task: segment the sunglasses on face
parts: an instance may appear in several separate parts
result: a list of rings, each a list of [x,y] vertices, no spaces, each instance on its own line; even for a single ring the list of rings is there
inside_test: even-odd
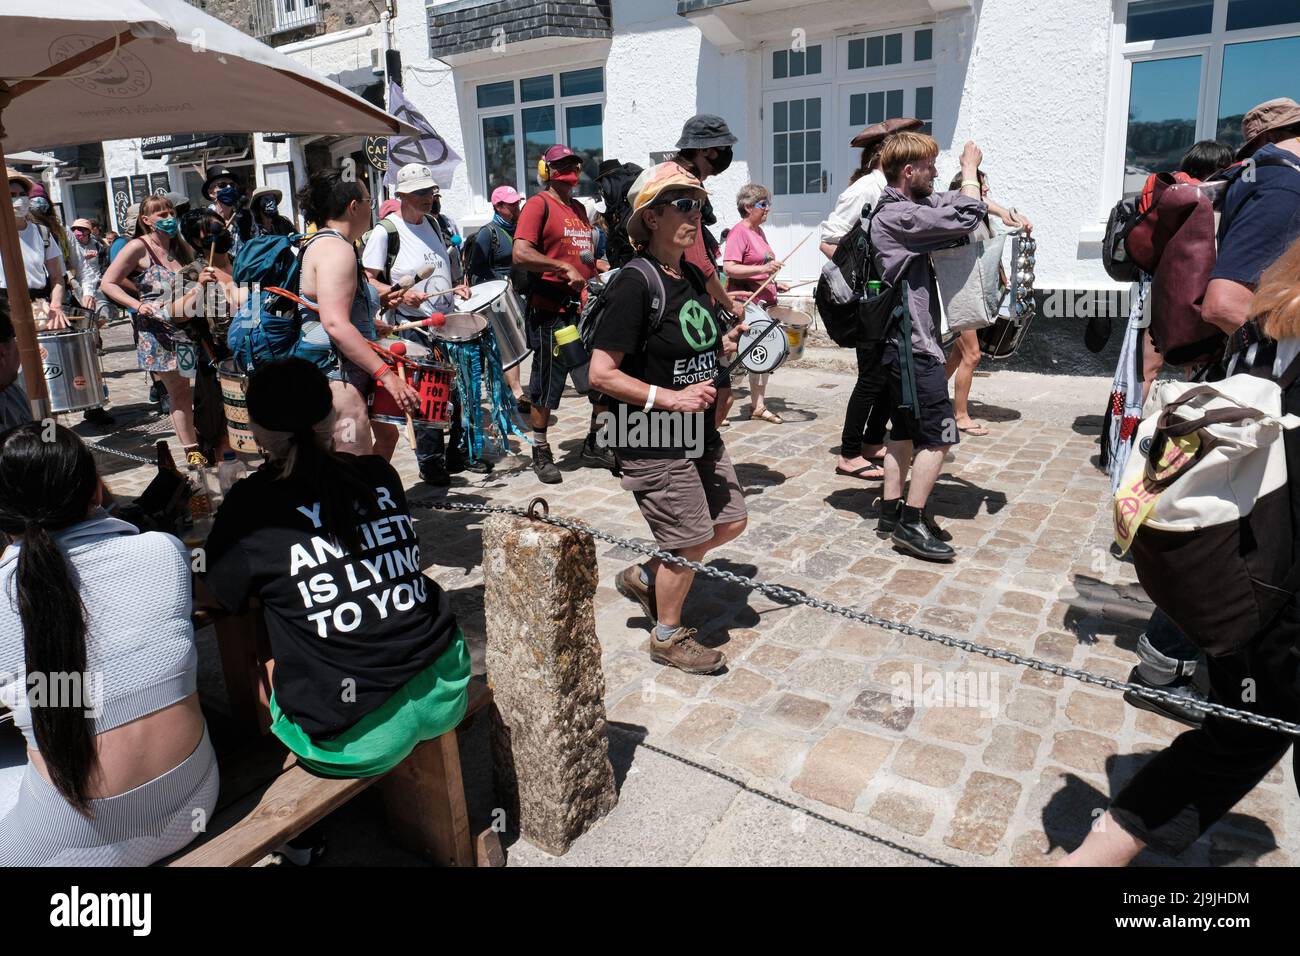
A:
[[[435,195],[435,191],[432,187],[413,191],[410,194],[417,197],[423,198],[427,198]]]
[[[671,206],[683,215],[688,215],[694,212],[701,210],[703,204],[702,200],[693,198],[680,198],[676,199],[656,202],[652,205],[652,208],[658,207]]]
[[[761,200],[754,203],[755,208],[766,210],[771,208],[771,200]]]

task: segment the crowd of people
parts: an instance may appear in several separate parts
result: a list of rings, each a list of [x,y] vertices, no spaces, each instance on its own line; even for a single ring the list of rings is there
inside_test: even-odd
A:
[[[210,170],[202,188],[209,207],[188,210],[181,196],[155,195],[130,210],[123,237],[98,236],[94,222],[74,221],[71,240],[39,215],[32,179],[10,172],[30,295],[48,302],[47,329],[67,327],[67,295],[95,313],[107,302],[131,315],[138,368],[154,378],[189,466],[201,467],[230,451],[216,371],[232,355],[226,335],[256,293],[235,280],[239,250],[269,236],[292,240],[297,275],[291,317],[301,331],[291,348],[248,369],[245,407],[265,464],[229,490],[206,539],[206,566],[192,585],[187,551],[174,537],[123,522],[86,446],[71,430],[29,421],[7,307],[0,317],[0,532],[12,539],[0,562],[0,694],[29,744],[26,764],[0,770],[0,864],[145,864],[171,854],[191,841],[190,815],[213,810],[219,773],[196,692],[193,608],[262,609],[274,658],[271,731],[313,772],[344,776],[380,775],[459,720],[465,709],[469,654],[444,592],[421,572],[418,543],[401,479],[391,463],[401,427],[371,414],[378,389],[407,417],[422,480],[444,488],[458,471],[486,474],[494,467],[473,439],[481,400],[477,378],[455,377],[446,429],[418,418],[424,398],[405,374],[394,334],[417,353],[472,344],[474,362],[502,364],[491,324],[460,343],[437,329],[484,283],[508,280],[532,362],[526,385],[517,364],[497,369],[541,483],[564,480],[547,435],[571,380],[591,413],[580,462],[615,472],[659,548],[695,562],[744,534],[749,516],[725,439],[735,375],[748,374],[748,419],[779,427],[768,378],[735,360],[753,316],[788,290],[764,228],[776,200],[767,185],[747,182],[733,198],[740,220],[719,243],[707,182],[731,166],[736,138],[721,117],[701,114],[686,121],[672,158],[644,169],[609,159],[595,177],[602,204],[575,195],[584,160],[562,142],[544,150],[537,168],[542,189],[526,199],[507,184],[491,191],[492,221],[467,238],[441,210],[440,189],[429,166],[405,165],[377,223],[368,186],[339,168],[316,171],[297,197],[307,234],[278,214],[279,191],[245,188],[228,168]],[[948,191],[937,191],[939,144],[912,118],[871,125],[854,138],[860,168],[818,231],[823,256],[839,262],[846,237],[865,235],[874,280],[897,297],[891,322],[856,345],[858,376],[847,404],[835,474],[881,485],[877,532],[903,553],[925,561],[953,561],[957,553],[927,506],[951,447],[990,432],[971,417],[968,398],[980,343],[965,332],[952,336],[930,255],[1009,231],[1030,234],[1028,218],[992,200],[981,148],[966,142]],[[1295,281],[1300,254],[1300,105],[1246,116],[1246,145],[1234,158],[1293,157],[1233,183],[1225,198],[1218,263],[1203,310],[1261,375],[1278,375],[1300,347]],[[1291,744],[1283,734],[1208,717],[1162,752],[1129,783],[1069,862],[1126,862],[1145,845],[1179,853],[1262,778]],[[1300,623],[1291,606],[1239,659],[1207,661],[1158,609],[1143,641],[1135,681],[1183,689],[1198,666],[1220,696],[1246,676],[1260,681],[1259,713],[1300,718],[1295,649]],[[682,615],[695,572],[657,559],[622,569],[614,585],[648,617],[650,659],[692,673],[717,674],[727,661]],[[26,698],[22,676],[30,671],[104,674],[96,715]],[[1184,163],[1187,181],[1203,181],[1232,160],[1219,144],[1198,144]],[[113,583],[127,564],[150,579],[148,606]],[[366,601],[338,586],[344,580],[365,582]],[[394,331],[425,315],[430,324]]]

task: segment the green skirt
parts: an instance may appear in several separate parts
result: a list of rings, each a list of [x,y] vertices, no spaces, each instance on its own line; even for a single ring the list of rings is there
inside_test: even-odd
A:
[[[471,675],[471,660],[461,632],[459,628],[444,652],[427,668],[413,677],[378,708],[341,734],[329,740],[315,741],[280,709],[273,694],[270,701],[271,730],[299,759],[304,766],[321,775],[335,777],[364,777],[386,773],[405,759],[419,742],[437,737],[456,727],[463,718],[467,707],[467,685]]]

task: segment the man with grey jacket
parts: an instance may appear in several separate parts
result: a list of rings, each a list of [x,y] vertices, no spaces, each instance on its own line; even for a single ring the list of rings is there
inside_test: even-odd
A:
[[[959,441],[953,405],[948,393],[944,354],[941,347],[941,303],[928,253],[968,237],[986,215],[977,173],[983,154],[973,142],[967,142],[961,156],[961,190],[935,194],[934,185],[939,144],[928,135],[907,131],[892,136],[881,151],[880,164],[888,182],[869,228],[883,280],[901,290],[906,307],[887,335],[884,360],[889,381],[892,428],[886,446],[885,473],[878,533],[888,533],[895,548],[927,561],[951,561],[956,555],[945,534],[925,513],[927,500],[941,471],[946,449]],[[910,466],[911,480],[903,494]]]

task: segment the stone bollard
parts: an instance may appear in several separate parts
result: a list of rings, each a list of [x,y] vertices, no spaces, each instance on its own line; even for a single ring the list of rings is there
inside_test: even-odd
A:
[[[523,839],[558,856],[618,802],[609,758],[601,651],[595,631],[593,600],[597,584],[596,552],[592,536],[513,516],[491,515],[483,523],[483,572],[485,584],[486,665],[495,703],[491,737],[496,784],[509,824],[517,824]]]

